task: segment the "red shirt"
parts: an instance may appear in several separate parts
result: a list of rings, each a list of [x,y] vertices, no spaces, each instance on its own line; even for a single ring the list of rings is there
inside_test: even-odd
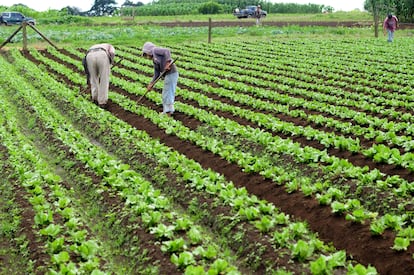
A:
[[[392,16],[392,17],[390,20],[387,16],[386,19],[384,20],[383,27],[383,28],[388,30],[395,31],[397,27],[398,20],[396,16]]]

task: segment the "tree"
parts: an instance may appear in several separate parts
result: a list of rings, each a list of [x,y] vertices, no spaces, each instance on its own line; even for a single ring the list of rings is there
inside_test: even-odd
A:
[[[323,6],[322,11],[324,13],[332,13],[334,10],[335,9],[331,6]]]
[[[398,3],[397,8],[398,11],[397,16],[399,16],[405,21],[409,22],[413,22],[414,10],[414,0],[405,0],[401,1],[396,1],[402,3]]]
[[[64,10],[66,11],[68,15],[81,15],[82,13],[82,12],[79,8],[75,7],[72,7],[68,6],[64,8],[60,11],[64,11]]]
[[[127,0],[120,6],[123,7],[135,7],[144,5],[145,4],[139,1],[134,4],[132,1],[128,0]]]
[[[369,11],[373,14],[374,22],[375,37],[378,37],[379,31],[379,27],[382,22],[382,18],[386,16],[386,14],[393,12],[395,9],[395,4],[393,0],[365,0],[364,7],[365,10]]]
[[[120,9],[121,15],[132,15],[132,16],[134,20],[136,8],[137,7],[145,5],[142,2],[138,1],[138,2],[134,4],[132,1],[128,0],[126,0],[121,6],[121,11]]]
[[[220,13],[221,9],[221,8],[220,4],[210,1],[212,2],[207,2],[203,4],[199,7],[199,12],[202,14],[216,14]]]
[[[116,1],[114,0],[95,0],[95,2],[94,4],[88,12],[89,15],[98,16],[108,15],[112,15],[117,8],[113,5],[116,5]]]
[[[127,0],[120,6],[125,7],[123,6],[127,7],[134,6],[136,5],[131,1]]]
[[[411,22],[413,21],[414,11],[414,1],[412,0],[407,0],[407,3],[408,1],[410,5],[409,6],[407,14],[408,14],[411,21]]]

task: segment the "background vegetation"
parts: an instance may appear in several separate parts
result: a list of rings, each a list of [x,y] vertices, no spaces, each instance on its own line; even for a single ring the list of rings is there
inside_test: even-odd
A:
[[[0,5],[0,11],[10,10],[19,11],[28,16],[34,17],[42,24],[84,23],[89,24],[93,22],[88,17],[106,17],[108,16],[121,18],[124,17],[140,18],[139,21],[151,19],[157,21],[160,17],[171,16],[175,16],[179,20],[184,19],[185,16],[197,15],[197,17],[204,14],[211,16],[216,15],[226,19],[233,18],[232,13],[235,8],[243,8],[248,5],[252,5],[261,4],[263,9],[267,11],[269,16],[290,14],[299,17],[303,15],[316,15],[320,16],[327,13],[331,15],[336,13],[332,7],[328,6],[315,4],[275,3],[265,0],[254,1],[246,0],[157,0],[145,5],[141,1],[134,2],[127,0],[120,6],[116,6],[115,0],[96,0],[88,11],[82,12],[76,7],[68,6],[60,10],[51,10],[44,12],[38,12],[25,5],[19,4],[9,7]],[[382,19],[389,13],[393,13],[399,18],[400,22],[414,22],[414,1],[410,0],[365,0],[364,5],[364,11],[352,11],[356,13],[368,15],[367,10],[371,16],[371,19],[378,25]],[[330,19],[326,15],[323,19]]]
[[[118,45],[140,45],[146,41],[151,40],[161,44],[178,43],[189,41],[208,41],[208,27],[163,27],[155,23],[166,22],[207,22],[211,18],[214,22],[218,21],[239,22],[247,23],[247,25],[230,27],[213,27],[212,32],[213,41],[233,39],[254,40],[279,38],[279,39],[309,36],[323,37],[334,36],[373,37],[375,29],[373,13],[362,11],[321,13],[322,6],[318,5],[319,12],[314,12],[311,4],[303,5],[291,4],[272,4],[270,9],[283,7],[294,12],[307,11],[300,13],[270,12],[263,22],[263,27],[257,28],[252,19],[238,19],[233,16],[230,10],[237,6],[252,4],[250,1],[220,0],[213,3],[220,5],[220,14],[197,14],[161,15],[164,8],[168,5],[175,9],[183,11],[190,8],[190,0],[180,1],[180,5],[177,0],[157,0],[148,5],[144,5],[140,2],[134,3],[126,1],[112,16],[91,16],[75,15],[76,7],[67,7],[61,10],[50,10],[43,12],[38,12],[24,5],[17,5],[10,7],[0,6],[0,11],[11,10],[19,11],[28,16],[34,17],[37,21],[36,27],[47,37],[52,41],[58,44],[72,44],[84,46],[92,43],[106,41]],[[299,22],[324,22],[329,21],[338,22],[347,21],[362,22],[365,27],[357,28],[308,26],[310,27],[299,27]],[[35,31],[28,30],[28,43],[41,47],[47,44]],[[0,36],[4,42],[14,31],[15,27],[0,27]],[[6,47],[21,46],[22,36],[19,32]],[[113,6],[112,0],[97,0],[91,9],[96,9],[100,5]],[[395,6],[385,4],[386,0],[382,0],[380,12],[385,14]],[[212,1],[197,0],[192,2],[194,13],[198,13],[193,7],[205,5]],[[149,15],[139,12],[152,7],[158,10],[157,16]],[[412,30],[399,30],[396,36],[412,36]],[[281,22],[286,23],[284,27],[270,26],[269,22]],[[264,8],[271,4],[264,2]],[[136,11],[132,15],[126,11]],[[107,10],[104,6],[99,11]],[[375,0],[368,0],[374,4]]]
[[[226,14],[232,13],[235,8],[243,8],[246,6],[260,4],[264,10],[270,13],[320,13],[326,10],[331,10],[333,8],[322,5],[313,4],[277,3],[272,3],[268,1],[230,0],[218,0],[214,1],[210,0],[185,0],[181,1],[177,0],[158,0],[146,5],[138,5],[136,6],[124,5],[121,10],[122,14],[132,15],[134,13],[141,16],[180,15],[197,14],[204,13],[205,6],[217,6],[219,9],[213,9],[210,14],[228,13]]]

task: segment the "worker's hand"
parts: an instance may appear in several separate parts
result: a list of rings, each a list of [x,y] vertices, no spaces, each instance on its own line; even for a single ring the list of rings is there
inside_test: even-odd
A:
[[[154,85],[153,83],[149,83],[147,86],[147,91],[153,90],[152,89]]]
[[[165,66],[164,69],[164,71],[168,71],[171,70],[171,61],[168,61]]]

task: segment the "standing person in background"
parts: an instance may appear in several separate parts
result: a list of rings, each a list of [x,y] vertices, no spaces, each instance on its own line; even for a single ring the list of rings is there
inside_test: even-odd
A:
[[[83,63],[87,77],[88,78],[87,83],[91,85],[91,99],[101,107],[105,109],[108,99],[108,94],[109,84],[110,70],[114,60],[115,55],[115,51],[114,47],[110,44],[106,43],[96,44],[89,48],[83,61]]]
[[[179,76],[178,71],[175,65],[176,64],[172,64],[171,53],[168,48],[157,47],[157,46],[150,42],[147,42],[143,45],[142,56],[153,61],[154,71],[154,75],[151,81],[147,87],[147,91],[150,91],[153,87],[155,83],[154,82],[162,72],[166,72],[164,76],[164,85],[162,91],[162,98],[163,110],[162,114],[172,115],[174,112],[174,105],[176,88]]]
[[[258,27],[261,23],[262,12],[261,7],[259,4],[256,8],[254,15],[256,19],[256,24]]]
[[[397,17],[391,14],[387,14],[389,15],[385,18],[383,25],[383,31],[385,36],[387,31],[388,33],[388,42],[393,42],[394,37],[394,33],[396,29],[398,24],[398,20]]]

